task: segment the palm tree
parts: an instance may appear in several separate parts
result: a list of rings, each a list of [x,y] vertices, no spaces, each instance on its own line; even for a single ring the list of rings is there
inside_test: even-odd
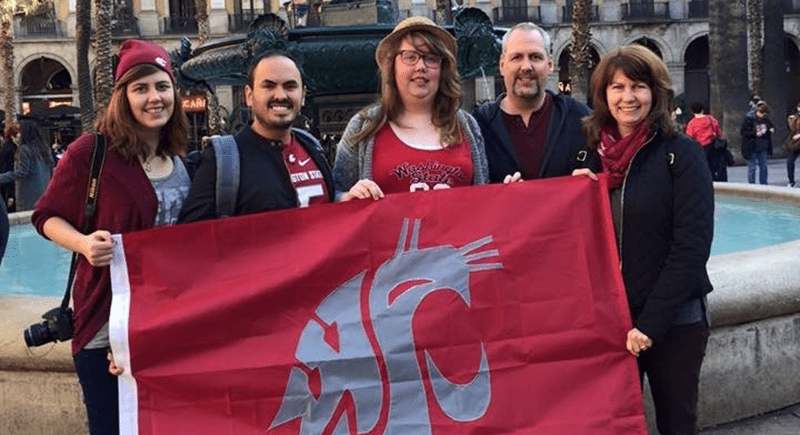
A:
[[[111,24],[113,11],[112,2],[109,0],[95,0],[95,21],[96,25],[95,36],[95,56],[96,61],[95,80],[96,85],[95,92],[95,101],[97,105],[98,111],[104,110],[110,100],[113,89],[113,61],[111,32],[112,28]]]
[[[207,104],[206,109],[206,113],[208,121],[208,132],[213,135],[221,133],[220,112],[219,102],[212,88],[208,86],[205,91]],[[208,14],[208,4],[207,0],[195,0],[196,19],[198,32],[198,45],[203,45],[209,39],[210,29]]]
[[[12,38],[11,23],[12,15],[13,11],[9,10],[6,4],[0,5],[0,54],[3,58],[3,69],[4,85],[3,87],[5,94],[4,104],[5,118],[4,122],[6,127],[16,124],[16,108],[13,66],[14,62],[14,55]]]
[[[592,10],[592,0],[575,0],[573,4],[572,15],[572,25],[569,69],[572,97],[579,101],[586,102],[588,93],[588,82],[590,55],[590,48],[591,34],[589,26]]]
[[[709,62],[711,105],[711,113],[722,123],[723,131],[732,144],[731,150],[738,154],[740,138],[737,133],[746,111],[747,93],[747,23],[745,11],[745,0],[709,0]]]
[[[764,59],[762,29],[763,21],[763,7],[762,0],[747,0],[747,33],[751,89],[753,93],[763,95],[763,89]]]
[[[91,42],[91,0],[76,0],[76,37],[77,59],[77,79],[79,94],[79,101],[82,129],[83,132],[88,132],[93,129],[94,119],[94,109],[93,86],[89,64],[88,56]]]
[[[208,13],[208,4],[207,0],[195,0],[196,17],[198,33],[198,45],[203,45],[207,40],[210,33],[210,29]]]

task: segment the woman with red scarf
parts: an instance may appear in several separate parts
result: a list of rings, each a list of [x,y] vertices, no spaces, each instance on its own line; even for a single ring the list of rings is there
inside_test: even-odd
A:
[[[626,347],[638,360],[640,379],[647,375],[653,396],[658,430],[663,435],[696,433],[697,386],[709,332],[706,296],[712,289],[706,269],[713,233],[713,190],[711,178],[703,152],[694,141],[681,133],[679,127],[671,118],[674,96],[667,68],[661,59],[644,46],[632,45],[614,49],[604,56],[592,75],[591,85],[595,106],[593,114],[584,120],[584,131],[588,142],[597,148],[608,180],[620,262],[634,327],[627,334]]]

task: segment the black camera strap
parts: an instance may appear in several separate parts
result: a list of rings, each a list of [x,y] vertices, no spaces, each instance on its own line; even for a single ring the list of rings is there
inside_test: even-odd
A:
[[[100,177],[106,154],[106,143],[104,135],[98,134],[94,136],[94,147],[90,171],[90,177],[87,189],[87,194],[84,206],[84,224],[82,229],[83,235],[89,231],[96,210],[96,206]],[[66,309],[69,305],[71,295],[71,291],[77,266],[78,254],[73,251],[68,281],[64,298],[61,304],[61,309]]]

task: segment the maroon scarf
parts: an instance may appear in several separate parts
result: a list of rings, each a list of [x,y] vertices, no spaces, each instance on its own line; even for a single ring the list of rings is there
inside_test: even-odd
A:
[[[598,150],[601,157],[603,170],[608,174],[609,189],[615,189],[622,186],[626,172],[634,155],[646,143],[649,134],[649,130],[645,124],[641,122],[632,133],[625,137],[620,137],[616,128],[605,127],[601,129]]]

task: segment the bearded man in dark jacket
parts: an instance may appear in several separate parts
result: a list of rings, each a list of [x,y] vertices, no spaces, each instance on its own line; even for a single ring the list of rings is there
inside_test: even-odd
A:
[[[587,167],[597,172],[601,169],[595,152],[588,149],[582,130],[582,119],[590,114],[590,109],[585,105],[567,96],[555,94],[544,89],[547,78],[553,72],[550,35],[540,27],[532,23],[520,23],[511,28],[503,37],[499,68],[505,84],[506,92],[495,101],[485,103],[473,111],[484,138],[491,182],[501,182],[510,180],[543,178],[570,175],[575,168]]]

